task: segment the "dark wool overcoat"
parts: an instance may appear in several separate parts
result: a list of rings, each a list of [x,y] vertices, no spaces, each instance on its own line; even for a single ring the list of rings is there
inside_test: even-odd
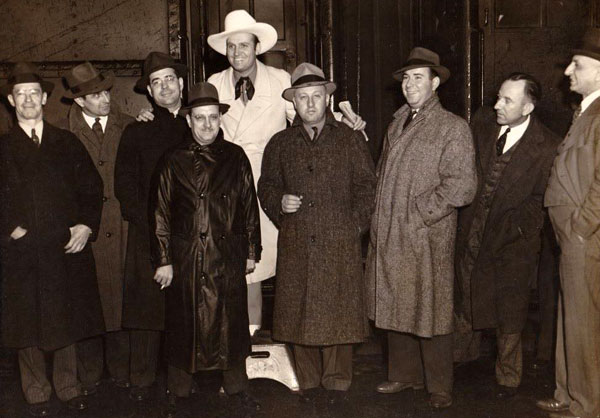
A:
[[[315,140],[311,141],[298,115],[291,127],[274,135],[266,147],[258,186],[259,200],[265,212],[279,227],[277,273],[273,323],[273,337],[278,340],[305,345],[329,345],[361,342],[368,332],[364,299],[364,286],[362,278],[361,233],[368,228],[374,200],[375,182],[374,165],[362,135],[335,121],[332,114],[328,111],[323,129]],[[289,193],[302,196],[302,205],[296,213],[281,215],[281,202],[283,195]]]
[[[83,118],[81,107],[74,102],[70,110],[68,120],[68,129],[76,135],[86,148],[103,180],[104,188],[102,216],[98,236],[92,247],[96,264],[98,283],[107,332],[121,329],[121,325],[123,290],[123,278],[127,238],[127,223],[122,217],[119,203],[115,196],[114,189],[114,171],[117,152],[122,133],[126,126],[135,119],[122,113],[112,103],[103,137],[99,139]]]
[[[166,355],[168,364],[192,373],[205,369],[226,369],[245,360],[250,351],[250,343],[245,272],[247,259],[260,261],[260,225],[258,205],[250,163],[242,148],[224,140],[221,131],[214,142],[207,146],[199,146],[191,136],[166,156],[158,171],[158,186],[154,214],[153,253],[156,266],[172,265],[174,270],[172,283],[166,290]]]
[[[151,259],[150,245],[149,210],[148,200],[151,190],[155,187],[153,176],[158,162],[165,152],[182,141],[189,129],[183,116],[174,117],[167,109],[154,105],[154,120],[150,122],[134,122],[125,128],[119,146],[115,167],[115,196],[120,201],[122,216],[129,224],[124,282],[122,326],[126,328],[156,330],[164,330],[164,293],[153,279],[155,271]]]
[[[495,327],[501,325],[504,333],[520,333],[527,317],[530,287],[537,278],[537,267],[541,242],[541,229],[544,223],[543,198],[551,166],[561,139],[532,115],[527,129],[519,141],[513,146],[512,155],[499,180],[489,203],[489,210],[481,240],[470,240],[470,231],[477,207],[481,203],[483,186],[488,170],[495,160],[495,146],[501,126],[496,123],[496,114],[490,109],[481,109],[474,117],[471,125],[476,148],[476,160],[479,183],[477,194],[472,204],[460,212],[457,242],[457,266],[464,264],[463,268],[457,268],[457,280],[461,287],[470,285],[471,298],[462,301],[465,308],[470,305],[473,328],[478,329]],[[468,246],[479,248],[478,255],[473,263],[468,255]]]
[[[17,123],[10,133],[0,138],[0,217],[2,253],[2,333],[4,345],[17,348],[37,346],[44,350],[54,350],[104,332],[104,326],[92,251],[89,242],[96,239],[102,211],[102,180],[83,145],[73,134],[44,122],[39,149]],[[93,230],[88,243],[80,253],[66,254],[64,247],[70,239],[70,227],[78,224],[86,225]],[[10,234],[18,225],[27,230],[27,234],[18,240],[11,239]]]
[[[366,270],[369,308],[369,317],[374,320],[377,327],[427,337],[449,334],[453,329],[454,250],[457,221],[456,208],[470,203],[474,197],[477,185],[473,142],[468,125],[463,119],[445,110],[435,94],[423,106],[405,130],[403,125],[410,113],[409,105],[402,106],[395,114],[384,141],[384,149],[378,165],[378,180],[376,205],[372,223]]]

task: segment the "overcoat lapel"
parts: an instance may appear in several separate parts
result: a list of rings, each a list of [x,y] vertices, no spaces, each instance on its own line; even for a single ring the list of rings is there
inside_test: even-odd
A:
[[[102,145],[96,135],[84,120],[81,109],[73,107],[69,113],[69,125],[73,127],[73,132],[76,132],[82,142],[91,154],[95,151],[95,154],[99,153]]]
[[[242,115],[235,137],[243,135],[246,130],[272,105],[271,96],[271,87],[270,82],[266,68],[262,63],[257,62],[257,72],[255,82],[255,92],[251,101],[250,99],[245,107],[240,101],[238,101],[244,109]],[[231,84],[233,87],[233,82]]]

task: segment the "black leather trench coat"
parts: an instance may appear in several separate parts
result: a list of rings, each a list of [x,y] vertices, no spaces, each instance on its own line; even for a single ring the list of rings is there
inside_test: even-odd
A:
[[[172,264],[174,271],[173,281],[166,291],[166,353],[168,364],[190,372],[209,369],[229,369],[231,365],[244,360],[250,350],[247,308],[247,291],[245,277],[246,259],[260,259],[260,225],[257,199],[250,164],[242,148],[224,140],[221,132],[210,146],[200,147],[190,136],[165,157],[157,171],[158,188],[154,203],[152,251],[155,264],[161,266]]]

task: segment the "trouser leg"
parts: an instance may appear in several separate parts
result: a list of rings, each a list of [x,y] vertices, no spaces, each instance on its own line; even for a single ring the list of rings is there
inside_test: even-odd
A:
[[[223,371],[223,387],[225,391],[228,395],[232,395],[240,392],[247,391],[249,386],[247,373],[246,372],[246,363],[244,358],[242,360],[233,364],[231,368]]]
[[[131,350],[130,357],[130,378],[132,386],[145,387],[149,386],[155,383],[160,339],[160,332],[152,330],[130,330],[130,346]]]
[[[101,380],[102,376],[104,360],[103,349],[104,351],[102,336],[96,336],[94,337],[85,339],[76,343],[77,368],[80,381],[84,388],[94,386]]]
[[[322,355],[323,373],[321,381],[324,388],[328,390],[334,390],[347,391],[351,385],[352,377],[352,366],[353,346],[350,344],[341,344],[339,345],[327,346],[322,348]]]
[[[73,344],[54,351],[53,356],[53,383],[58,398],[62,401],[67,401],[75,397],[80,395],[80,387],[77,378],[77,357],[75,344]]]
[[[317,346],[308,346],[293,344],[294,358],[296,372],[300,388],[303,390],[319,387],[320,385],[322,373],[322,368],[321,347]]]
[[[104,337],[105,347],[105,355],[107,368],[111,377],[116,380],[123,381],[129,380],[129,369],[130,347],[129,332],[121,330],[121,331],[108,332]]]
[[[558,265],[554,239],[551,235],[554,232],[551,230],[547,233],[542,233],[542,244],[538,272],[539,321],[539,330],[537,343],[536,356],[538,360],[550,361],[552,358],[552,353],[554,345],[556,325],[556,312],[558,296]]]
[[[418,338],[410,334],[388,331],[388,380],[396,382],[408,383],[419,385],[424,383],[423,365],[420,347]]]
[[[442,392],[451,393],[453,385],[453,352],[452,348],[453,338],[452,334],[436,336],[430,338],[419,338],[420,345],[422,353],[423,366],[428,393],[440,393]]]
[[[519,387],[522,376],[522,344],[521,333],[503,333],[499,328],[496,333],[497,341],[497,356],[495,368],[497,383],[504,386],[513,387]]]
[[[167,378],[167,387],[168,391],[178,397],[189,397],[193,379],[193,375],[186,371],[170,365],[168,365]]]
[[[261,282],[247,284],[247,292],[248,310],[250,330],[251,334],[256,330],[261,328],[262,320],[262,293]]]
[[[44,353],[36,347],[30,347],[18,350],[18,359],[21,378],[21,384],[25,399],[30,404],[38,403],[48,401],[51,395],[52,389],[47,377]]]

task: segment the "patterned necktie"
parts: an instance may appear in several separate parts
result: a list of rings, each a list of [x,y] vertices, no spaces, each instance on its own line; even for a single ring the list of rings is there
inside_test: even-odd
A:
[[[508,134],[510,131],[510,127],[508,127],[504,133],[499,137],[496,143],[496,152],[497,156],[501,156],[503,154],[504,150],[504,146],[505,146]]]
[[[406,119],[403,126],[403,131],[406,130],[407,127],[414,118],[416,116],[417,112],[416,110],[411,110],[410,116],[409,114]]]
[[[245,105],[249,100],[251,100],[254,94],[255,89],[249,77],[241,77],[237,82],[235,88],[235,99],[237,99],[241,96]]]
[[[318,130],[317,127],[312,127],[313,132],[312,141],[313,141],[317,138],[318,134]]]
[[[102,141],[104,133],[103,132],[99,117],[96,117],[92,127],[93,132],[95,133],[99,141]]]
[[[32,128],[31,134],[31,138],[34,143],[37,147],[39,147],[41,142],[39,137],[37,135],[34,128],[33,130]]]

